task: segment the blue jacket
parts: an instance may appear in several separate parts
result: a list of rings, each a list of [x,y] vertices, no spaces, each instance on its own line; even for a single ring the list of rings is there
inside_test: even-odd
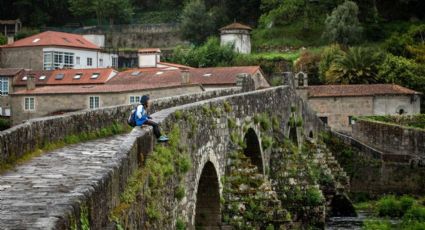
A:
[[[138,105],[137,108],[135,115],[135,117],[136,125],[139,126],[143,125],[149,118],[148,114],[146,110],[143,105]]]

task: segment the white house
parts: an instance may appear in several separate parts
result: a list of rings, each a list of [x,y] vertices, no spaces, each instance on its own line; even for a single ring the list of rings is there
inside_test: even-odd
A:
[[[118,67],[118,55],[109,53],[102,52],[101,48],[86,39],[81,35],[59,32],[47,31],[14,42],[8,45],[0,46],[1,52],[1,66],[5,68],[27,68],[35,70],[47,70],[67,68],[78,69],[97,68],[114,67]]]

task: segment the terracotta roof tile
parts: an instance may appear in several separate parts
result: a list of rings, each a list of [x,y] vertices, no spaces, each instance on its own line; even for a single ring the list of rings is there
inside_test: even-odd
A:
[[[236,30],[234,29],[241,30],[239,29],[246,30],[252,30],[252,28],[251,27],[240,23],[235,22],[231,24],[230,24],[219,29],[220,31],[223,30]]]
[[[138,52],[141,53],[159,53],[162,51],[158,48],[142,48],[144,49],[139,49]]]
[[[336,97],[359,96],[363,96],[386,95],[405,95],[420,94],[420,93],[398,85],[392,84],[354,84],[352,85],[328,85],[312,86],[308,86],[308,93],[309,97]]]
[[[52,72],[52,74],[48,81],[49,85],[42,87],[38,87],[33,90],[22,90],[14,93],[18,95],[29,94],[57,94],[61,93],[72,94],[112,92],[123,92],[148,89],[160,88],[177,87],[182,85],[182,71],[179,69],[168,70],[157,68],[142,68],[138,69],[131,69],[119,73],[104,84],[89,84],[90,80],[85,81],[87,85],[54,85],[49,82],[62,81],[60,80],[55,80],[55,76]],[[237,75],[243,73],[254,74],[258,71],[261,71],[259,66],[247,66],[243,67],[223,67],[211,68],[187,69],[191,75],[190,80],[188,85],[225,85],[234,86],[236,83]],[[64,80],[66,78],[73,77],[73,74],[64,76]],[[75,73],[80,70],[67,70]],[[91,72],[94,70],[86,70]]]
[[[37,46],[59,46],[79,48],[86,49],[94,49],[99,50],[100,48],[94,44],[87,40],[81,35],[59,32],[51,31],[47,31],[29,37],[18,40],[8,45],[0,46],[2,48],[28,47]]]
[[[0,75],[3,76],[14,76],[20,72],[24,70],[25,69],[19,68],[0,68]]]
[[[14,77],[13,84],[15,86],[24,86],[27,84],[27,80],[29,75],[34,76],[35,78],[36,87],[37,86],[46,85],[49,78],[50,78],[51,74],[52,71],[44,70],[26,70],[21,72]]]

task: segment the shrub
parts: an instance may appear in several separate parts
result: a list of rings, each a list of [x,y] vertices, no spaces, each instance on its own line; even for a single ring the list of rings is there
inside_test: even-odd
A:
[[[405,213],[414,205],[416,201],[415,200],[413,197],[406,195],[405,195],[400,198],[400,204],[402,212]]]
[[[399,217],[403,216],[402,215],[402,211],[400,203],[395,197],[396,196],[383,196],[377,203],[377,207],[379,216]]]
[[[389,221],[377,220],[365,220],[363,224],[363,229],[366,230],[391,230],[391,225]]]
[[[15,34],[15,40],[17,40],[25,38],[33,35],[36,34],[40,33],[40,30],[36,29],[34,29],[25,27],[23,28],[22,28],[19,32]]]
[[[4,119],[0,118],[0,131],[10,128],[11,126],[10,120],[6,119]]]
[[[302,71],[308,74],[308,78],[309,84],[314,85],[320,84],[322,83],[319,76],[319,71],[320,55],[319,55],[307,50],[303,50],[305,51],[302,51],[300,56],[295,62],[294,67],[296,72],[298,72]]]
[[[323,196],[321,192],[318,188],[312,187],[313,188],[308,188],[306,192],[306,201],[307,205],[312,206],[316,206],[322,204],[324,200]]]
[[[325,48],[322,53],[320,58],[319,69],[319,73],[322,83],[325,79],[325,75],[334,61],[339,58],[341,58],[344,54],[344,53],[338,44],[334,44]]]
[[[185,194],[185,189],[184,187],[180,185],[181,186],[178,186],[175,192],[175,198],[179,201],[181,201],[183,198]]]
[[[417,222],[425,222],[425,208],[424,206],[414,205],[409,209],[403,217],[403,221],[404,223]]]
[[[7,37],[2,34],[0,34],[0,45],[4,45],[7,44]]]
[[[182,221],[179,217],[176,222],[176,230],[184,230],[186,229],[186,225],[183,220]]]

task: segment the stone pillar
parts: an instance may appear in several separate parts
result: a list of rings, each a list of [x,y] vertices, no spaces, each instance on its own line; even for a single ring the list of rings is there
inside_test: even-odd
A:
[[[181,83],[182,85],[187,84],[191,83],[190,82],[190,73],[188,69],[182,69],[181,72]]]

